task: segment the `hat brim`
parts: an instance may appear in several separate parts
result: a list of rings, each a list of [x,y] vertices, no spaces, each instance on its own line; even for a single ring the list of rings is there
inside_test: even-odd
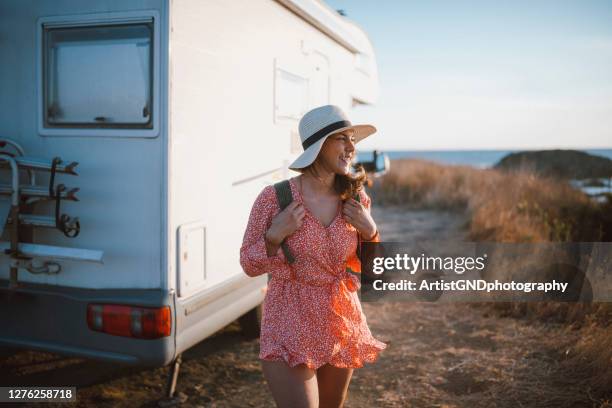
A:
[[[292,170],[300,171],[311,164],[315,161],[326,139],[330,136],[344,131],[350,129],[354,130],[355,143],[357,143],[376,132],[377,130],[373,125],[354,125],[335,130],[326,135],[305,150],[288,168]]]

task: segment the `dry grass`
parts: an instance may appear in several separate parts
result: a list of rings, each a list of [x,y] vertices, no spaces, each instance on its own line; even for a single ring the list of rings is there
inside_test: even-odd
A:
[[[476,169],[471,167],[442,165],[420,160],[393,160],[390,172],[373,185],[372,193],[378,204],[403,204],[414,207],[468,210],[471,216],[470,238],[476,241],[507,242],[561,242],[612,241],[612,204],[597,205],[587,196],[564,182],[538,177],[529,172],[507,173],[492,169]]]
[[[589,378],[589,383],[585,384],[599,394],[603,392],[611,393],[612,387],[612,337],[609,329],[603,328],[597,326],[593,326],[586,330],[582,330],[583,334],[577,344],[567,352],[568,358],[563,363],[563,368],[566,372],[570,372],[577,378]]]
[[[390,172],[372,186],[372,194],[378,204],[401,204],[414,208],[431,208],[467,211],[470,217],[469,236],[473,241],[511,242],[585,242],[612,241],[612,199],[603,204],[594,203],[589,197],[562,181],[539,177],[526,171],[507,173],[492,169],[477,169],[466,166],[448,166],[420,160],[393,160]],[[565,324],[570,329],[579,329],[581,340],[562,363],[561,372],[569,370],[598,396],[609,394],[612,387],[612,328],[610,322],[612,315],[612,303],[589,304],[552,302],[509,303],[486,304],[501,315]]]

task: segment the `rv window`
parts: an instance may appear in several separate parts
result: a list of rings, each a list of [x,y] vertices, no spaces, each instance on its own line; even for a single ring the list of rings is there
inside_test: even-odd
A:
[[[281,69],[276,69],[275,104],[275,115],[276,119],[286,119],[299,120],[306,110],[308,105],[308,80],[302,77]]]
[[[44,28],[43,33],[44,121],[45,127],[122,128],[152,128],[152,23],[139,23],[137,24],[105,25],[78,27]]]

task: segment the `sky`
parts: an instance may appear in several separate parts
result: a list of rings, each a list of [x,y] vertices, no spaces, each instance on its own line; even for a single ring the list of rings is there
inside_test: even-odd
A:
[[[366,31],[374,47],[379,72],[380,96],[375,105],[358,106],[350,113],[353,123],[373,123],[378,129],[378,133],[360,143],[360,149],[411,150],[595,148],[612,148],[612,1],[578,0],[485,1],[407,0],[400,1],[326,0],[331,8],[344,10],[347,16]]]

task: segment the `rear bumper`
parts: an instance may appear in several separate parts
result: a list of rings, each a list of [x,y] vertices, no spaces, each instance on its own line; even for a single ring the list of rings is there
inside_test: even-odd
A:
[[[61,354],[133,365],[152,366],[163,366],[171,362],[175,356],[175,340],[176,320],[174,292],[167,292],[160,289],[88,289],[24,283],[22,288],[8,290],[8,280],[0,280],[0,346],[7,346],[55,352]],[[116,336],[90,330],[87,324],[87,307],[88,303],[112,303],[137,306],[154,307],[167,306],[171,307],[172,331],[170,336],[159,339],[147,340]]]

